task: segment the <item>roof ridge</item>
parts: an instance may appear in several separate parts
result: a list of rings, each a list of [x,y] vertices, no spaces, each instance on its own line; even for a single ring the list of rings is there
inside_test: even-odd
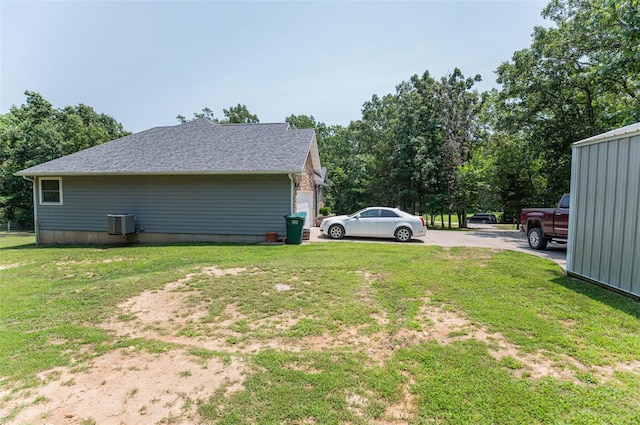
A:
[[[233,126],[240,126],[244,125],[248,126],[267,125],[276,125],[289,124],[285,122],[276,122],[262,123],[258,122],[260,123],[217,123],[218,125]]]
[[[207,123],[214,126],[217,126],[218,124],[208,118],[204,117],[197,117],[199,118],[194,118],[194,119],[179,123],[175,127],[183,125],[189,125],[203,123]]]

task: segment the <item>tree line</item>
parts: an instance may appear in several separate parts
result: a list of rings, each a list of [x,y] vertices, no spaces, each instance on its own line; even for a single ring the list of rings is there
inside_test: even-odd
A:
[[[526,206],[555,204],[561,195],[570,190],[571,143],[609,130],[640,121],[640,0],[553,0],[542,10],[542,15],[553,23],[552,28],[535,27],[531,46],[514,53],[511,59],[500,64],[495,73],[501,88],[479,94],[474,88],[481,76],[467,77],[458,69],[438,79],[425,72],[397,85],[395,93],[373,97],[363,105],[362,118],[345,127],[316,124],[322,160],[329,170],[328,204],[338,213],[352,211],[367,205],[390,205],[431,216],[440,215],[442,227],[451,227],[451,215],[458,216],[460,226],[466,226],[467,211],[499,211],[503,220],[510,221]]]
[[[363,105],[361,118],[345,126],[316,122],[313,116],[291,115],[284,120],[294,128],[315,128],[322,162],[328,169],[327,205],[336,213],[347,213],[369,205],[397,206],[410,212],[429,215],[432,226],[437,215],[441,227],[451,227],[452,217],[458,216],[459,226],[466,226],[466,213],[473,211],[493,211],[509,222],[524,206],[551,205],[570,188],[571,143],[640,120],[640,0],[553,0],[542,10],[542,15],[553,23],[551,28],[537,27],[533,30],[531,46],[514,53],[511,59],[499,65],[496,72],[500,88],[480,93],[474,87],[482,78],[478,75],[466,76],[457,68],[438,79],[426,71],[399,83],[394,93],[373,96]],[[18,170],[128,134],[116,120],[85,105],[55,109],[37,93],[27,92],[27,103],[0,117],[0,222],[11,221],[25,226],[32,222],[31,188],[12,174]],[[239,104],[223,110],[224,118],[219,121],[207,106],[193,118],[205,117],[221,123],[259,122],[258,116],[250,113],[245,105]],[[178,114],[177,120],[184,123],[188,119]]]
[[[21,177],[12,175],[17,171],[130,134],[124,130],[122,124],[106,114],[98,113],[91,107],[83,104],[61,108],[55,108],[37,92],[26,91],[26,104],[19,107],[13,106],[7,114],[0,116],[0,224],[11,222],[14,228],[24,229],[33,228],[33,202],[32,185]]]

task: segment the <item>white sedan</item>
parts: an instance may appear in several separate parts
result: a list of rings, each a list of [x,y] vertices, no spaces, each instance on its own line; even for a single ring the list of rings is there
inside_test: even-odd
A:
[[[415,216],[395,208],[381,207],[369,207],[349,215],[342,215],[323,219],[320,229],[321,233],[335,239],[340,239],[346,236],[375,237],[389,237],[401,242],[407,242],[413,237],[426,236],[426,225],[423,217]]]

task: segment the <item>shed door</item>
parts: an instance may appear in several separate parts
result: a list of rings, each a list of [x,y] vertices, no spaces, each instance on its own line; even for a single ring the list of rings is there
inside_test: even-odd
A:
[[[297,194],[297,201],[296,212],[306,212],[307,214],[305,221],[304,228],[310,228],[310,225],[312,218],[311,214],[313,205],[313,191],[298,191]]]

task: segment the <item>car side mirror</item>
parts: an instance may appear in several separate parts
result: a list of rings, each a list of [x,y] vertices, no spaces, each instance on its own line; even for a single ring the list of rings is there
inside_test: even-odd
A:
[[[360,219],[361,218],[360,214],[358,214],[354,217],[357,219]]]

